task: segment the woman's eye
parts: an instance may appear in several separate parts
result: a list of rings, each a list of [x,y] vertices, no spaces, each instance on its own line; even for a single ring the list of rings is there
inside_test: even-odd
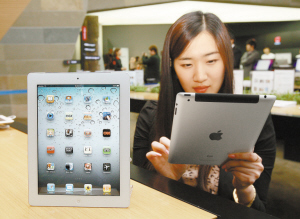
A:
[[[206,63],[210,64],[214,63],[218,60],[216,59],[212,60],[210,60]]]
[[[182,67],[191,67],[193,65],[191,64],[182,64]]]

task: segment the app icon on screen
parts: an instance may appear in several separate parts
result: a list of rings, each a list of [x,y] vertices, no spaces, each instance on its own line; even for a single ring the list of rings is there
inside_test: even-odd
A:
[[[84,154],[92,154],[92,146],[84,146]]]
[[[65,166],[65,170],[68,171],[73,171],[74,168],[73,163],[66,163]]]
[[[73,184],[66,184],[66,192],[73,192]]]
[[[50,192],[54,192],[55,190],[55,184],[53,183],[47,183],[47,191]]]
[[[92,118],[92,113],[90,112],[85,112],[83,118],[85,120],[91,120]]]
[[[85,129],[84,132],[84,136],[87,137],[91,137],[92,133],[93,132],[89,129]]]
[[[89,95],[84,95],[84,103],[91,103],[92,99],[93,98]]]
[[[54,133],[55,133],[54,129],[47,129],[47,137],[54,137]]]
[[[65,129],[65,136],[68,137],[73,137],[73,129]]]
[[[84,184],[84,188],[85,192],[91,192],[92,190],[92,184]]]
[[[103,101],[105,104],[109,104],[111,102],[110,97],[111,96],[104,96],[103,99]]]
[[[72,96],[66,96],[65,99],[65,103],[72,103],[73,101],[73,100]]]
[[[104,146],[103,149],[103,154],[107,155],[111,154],[111,148],[108,146]]]
[[[50,112],[48,112],[47,115],[47,119],[49,120],[53,120],[54,118],[54,113]]]
[[[87,171],[91,171],[92,169],[92,163],[84,163],[84,170]]]
[[[50,154],[54,154],[55,150],[55,147],[53,146],[47,146],[47,153]]]
[[[49,103],[54,103],[54,95],[47,95],[46,98],[46,102]]]
[[[103,171],[106,172],[110,172],[111,170],[111,164],[109,163],[103,163]]]
[[[103,129],[103,137],[110,137],[111,135],[111,130],[109,129]]]
[[[71,112],[66,112],[66,114],[65,119],[68,120],[73,120],[73,113]]]
[[[50,171],[54,171],[55,169],[55,164],[53,163],[47,163],[47,170]]]
[[[109,112],[103,112],[103,120],[111,120],[111,113]]]
[[[69,146],[67,147],[65,147],[65,153],[70,154],[74,153],[73,152],[73,147]]]
[[[109,184],[103,184],[103,192],[106,193],[110,193],[111,191],[111,185]]]

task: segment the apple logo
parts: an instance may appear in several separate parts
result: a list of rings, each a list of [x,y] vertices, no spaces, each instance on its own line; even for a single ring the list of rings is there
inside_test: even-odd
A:
[[[222,134],[220,129],[217,133],[211,133],[209,136],[210,139],[213,140],[217,140],[218,141],[222,139],[221,134],[222,136],[223,132]]]

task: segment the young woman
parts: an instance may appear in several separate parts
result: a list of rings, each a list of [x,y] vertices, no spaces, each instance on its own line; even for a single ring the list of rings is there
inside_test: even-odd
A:
[[[122,67],[121,58],[120,60],[121,52],[120,48],[116,48],[114,51],[114,57],[113,57],[111,69],[115,69],[113,70],[118,71],[126,70],[126,67]]]
[[[192,12],[181,17],[171,26],[166,36],[163,52],[162,63],[161,88],[158,103],[154,101],[147,102],[141,111],[137,122],[133,150],[133,163],[137,165],[157,172],[172,179],[182,181],[187,184],[198,187],[213,194],[217,194],[245,205],[265,212],[268,188],[275,159],[276,150],[275,145],[276,141],[273,124],[270,115],[256,143],[254,153],[238,153],[227,155],[231,159],[221,167],[217,166],[182,165],[168,163],[168,157],[173,116],[176,93],[181,92],[212,93],[233,93],[233,57],[230,39],[226,27],[214,14],[198,12]]]

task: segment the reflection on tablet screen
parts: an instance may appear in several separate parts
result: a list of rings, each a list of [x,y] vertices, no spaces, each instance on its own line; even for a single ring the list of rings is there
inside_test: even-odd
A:
[[[120,126],[119,119],[119,108],[120,86],[116,84],[108,84],[104,85],[37,85],[38,112],[38,195],[78,195],[104,196],[102,195],[120,196],[120,163],[119,130]]]

